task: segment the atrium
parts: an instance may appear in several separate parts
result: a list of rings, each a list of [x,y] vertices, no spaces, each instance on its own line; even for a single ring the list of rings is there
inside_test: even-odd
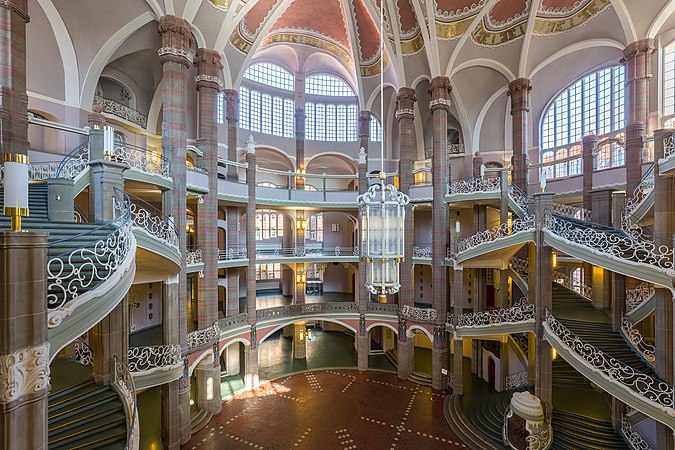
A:
[[[675,265],[675,0],[48,0],[0,1],[0,346],[0,449],[216,449],[261,448],[390,449],[394,448],[555,449],[675,449]]]

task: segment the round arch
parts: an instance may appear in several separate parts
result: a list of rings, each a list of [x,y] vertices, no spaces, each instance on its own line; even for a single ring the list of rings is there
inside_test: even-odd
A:
[[[201,362],[209,357],[214,358],[214,353],[212,348],[209,348],[201,354],[199,356],[193,363],[191,363],[188,369],[188,376],[192,376],[194,370],[198,365]]]
[[[415,324],[408,328],[407,333],[407,337],[409,338],[413,338],[415,334],[415,333],[412,332],[415,330],[421,330],[429,339],[433,344],[433,335],[425,328],[420,325]]]
[[[376,322],[366,327],[366,332],[368,332],[372,329],[379,326],[391,329],[397,336],[398,334],[398,328],[388,323],[382,322]]]
[[[225,346],[224,344],[220,349],[219,347],[219,351],[218,358],[222,357],[222,353],[231,345],[237,343],[241,343],[246,347],[250,346],[250,342],[247,338],[238,337],[227,342]]]
[[[287,326],[299,321],[324,321],[338,324],[357,334],[357,329],[348,324],[343,320],[333,318],[329,318],[318,316],[301,316],[293,319],[289,319],[281,324],[276,326],[259,339],[259,346],[269,337],[277,331]]]

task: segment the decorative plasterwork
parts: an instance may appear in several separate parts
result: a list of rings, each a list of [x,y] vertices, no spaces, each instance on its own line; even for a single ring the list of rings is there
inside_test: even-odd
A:
[[[195,76],[195,83],[204,82],[216,84],[221,88],[223,87],[223,82],[216,76],[202,74]]]
[[[261,44],[261,48],[277,44],[285,44],[290,43],[308,46],[322,50],[333,55],[346,64],[353,67],[353,61],[350,52],[337,42],[325,36],[309,31],[305,34],[299,30],[280,30],[266,37]]]
[[[23,348],[11,354],[0,356],[0,403],[9,403],[17,400],[26,395],[33,394],[48,388],[50,379],[49,356],[50,343],[45,343],[40,345]]]

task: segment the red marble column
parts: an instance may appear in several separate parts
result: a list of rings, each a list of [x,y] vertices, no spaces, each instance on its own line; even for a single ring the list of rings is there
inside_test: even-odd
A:
[[[296,170],[301,173],[305,171],[305,123],[306,117],[304,108],[304,104],[302,107],[296,107],[295,114],[295,126],[296,148]],[[297,189],[304,189],[305,183],[305,177],[296,177],[295,181]]]
[[[228,133],[227,134],[228,156],[229,161],[237,162],[237,135],[239,116],[239,102],[237,90],[227,89],[223,91],[224,93],[225,107]],[[238,175],[236,167],[229,165],[226,174],[227,180],[234,181],[238,181]]]
[[[594,134],[590,134],[583,137],[582,143],[583,189],[583,208],[588,211],[592,211],[592,201],[591,192],[593,188],[593,181],[594,159],[593,152],[598,143],[598,137]]]
[[[209,192],[203,196],[204,202],[198,209],[198,223],[199,229],[198,238],[204,265],[204,278],[199,281],[198,310],[198,325],[200,330],[212,325],[218,318],[218,200],[217,196],[218,188],[218,147],[217,100],[222,84],[220,76],[223,66],[221,62],[219,52],[212,50],[201,48],[197,52],[195,63],[198,70],[198,74],[195,79],[198,92],[198,137],[197,144],[204,155],[199,161],[199,165],[208,171],[209,179]]]
[[[27,110],[28,100],[26,92],[26,25],[29,21],[27,0],[2,0],[0,5],[0,58],[0,152],[27,154],[28,144],[28,127]]]
[[[439,390],[443,389],[443,377],[441,373],[441,369],[447,369],[449,364],[449,342],[444,325],[446,321],[448,302],[447,294],[448,290],[447,268],[445,264],[448,242],[448,212],[445,200],[448,180],[448,155],[447,128],[450,105],[449,99],[451,90],[450,80],[446,77],[436,77],[431,80],[429,92],[431,98],[430,105],[432,117],[433,151],[432,170],[433,188],[432,211],[432,240],[434,244],[432,252],[432,267],[434,268],[432,276],[433,294],[432,293],[433,306],[437,313],[432,351],[432,388]]]
[[[644,124],[648,123],[649,101],[649,86],[652,75],[652,56],[655,50],[655,43],[654,39],[644,39],[630,44],[623,51],[624,56],[621,61],[625,66],[625,97],[626,123],[640,122]]]
[[[396,116],[399,126],[399,144],[400,148],[399,171],[399,179],[400,191],[409,196],[410,187],[413,182],[413,162],[415,146],[414,107],[416,101],[415,90],[404,86],[398,91]],[[413,206],[410,202],[406,207],[404,233],[405,239],[404,260],[400,266],[400,272],[401,288],[399,296],[399,304],[413,306],[414,302],[414,293],[413,288],[414,280],[413,263],[414,227]],[[406,338],[403,334],[399,339]]]
[[[358,184],[359,194],[365,193],[368,189],[369,185],[367,176],[368,172],[367,161],[368,144],[370,137],[370,111],[360,111],[358,122],[358,130],[360,150],[359,158],[358,173],[359,177]],[[359,305],[359,313],[363,315],[367,310],[367,305],[370,299],[370,294],[365,286],[367,275],[366,273],[367,269],[365,260],[361,259],[358,268],[358,280],[359,280],[357,301]],[[359,212],[359,227],[362,222],[360,211]],[[359,234],[363,231],[359,229]]]
[[[527,126],[529,107],[529,94],[532,88],[530,84],[530,80],[525,78],[519,78],[509,83],[509,90],[508,95],[511,99],[512,131],[512,138],[513,154],[512,159],[513,173],[513,182],[527,194],[528,174],[528,130]]]
[[[642,154],[644,146],[644,142],[645,124],[641,122],[631,122],[626,125],[625,130],[625,156],[626,178],[626,192],[628,196],[631,196],[635,189],[639,186],[642,176]]]

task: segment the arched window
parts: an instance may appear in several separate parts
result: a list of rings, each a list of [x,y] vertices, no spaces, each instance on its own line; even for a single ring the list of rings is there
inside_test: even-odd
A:
[[[274,96],[244,87],[240,87],[240,92],[239,125],[241,128],[287,138],[292,138],[294,131],[294,100],[291,98],[285,98],[278,96]]]
[[[308,219],[305,234],[306,238],[310,240],[319,241],[323,241],[323,214],[319,213],[312,216]]]
[[[258,63],[248,67],[244,74],[244,78],[251,80],[255,82],[276,88],[292,91],[294,90],[294,78],[292,74],[279,66],[271,63]]]
[[[624,66],[613,66],[589,75],[575,82],[552,101],[543,118],[540,137],[542,152],[542,163],[561,161],[543,168],[548,178],[555,178],[579,175],[582,171],[580,140],[585,134],[592,133],[602,136],[624,129]],[[623,164],[622,152],[617,151],[615,157],[609,149],[606,158],[598,158],[597,169],[612,167]]]
[[[255,183],[257,186],[271,188],[277,188],[279,187],[275,184],[271,182],[267,181],[263,181]]]
[[[271,210],[259,210],[256,215],[256,240],[261,240],[272,239],[278,237],[282,237],[284,232],[283,219],[283,215]]]
[[[305,93],[311,95],[334,96],[355,96],[355,94],[351,87],[343,80],[334,76],[328,75],[313,75],[306,78],[305,83]]]
[[[371,142],[380,142],[382,139],[382,130],[380,122],[378,118],[372,114],[370,116],[370,138],[369,138]]]
[[[305,105],[305,138],[309,140],[337,142],[356,140],[357,130],[357,106],[354,104],[325,104],[321,103],[307,102]]]

